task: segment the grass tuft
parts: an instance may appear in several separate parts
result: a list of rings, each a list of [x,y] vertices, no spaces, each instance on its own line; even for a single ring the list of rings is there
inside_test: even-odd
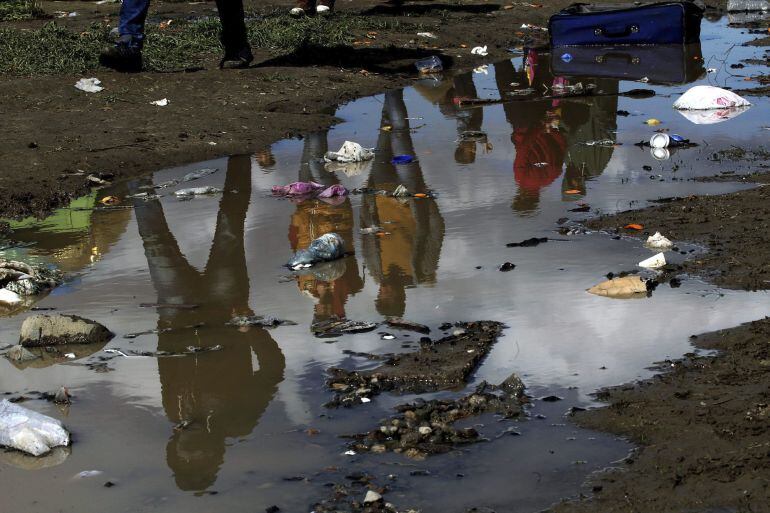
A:
[[[32,0],[0,0],[0,21],[17,21],[34,19],[44,17],[45,13],[38,5],[36,1]]]

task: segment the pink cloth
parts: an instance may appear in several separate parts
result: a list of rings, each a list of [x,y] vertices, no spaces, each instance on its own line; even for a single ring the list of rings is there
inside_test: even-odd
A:
[[[336,196],[344,196],[348,194],[347,189],[340,185],[333,185],[328,187],[314,182],[296,182],[283,186],[276,186],[272,187],[272,193],[276,195],[289,196],[304,196],[313,194],[320,192],[317,196],[319,198],[330,198]]]

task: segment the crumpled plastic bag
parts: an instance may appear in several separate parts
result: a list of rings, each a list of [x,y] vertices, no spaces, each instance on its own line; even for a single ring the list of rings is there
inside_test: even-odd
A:
[[[211,186],[204,186],[206,187],[201,187],[182,189],[176,191],[174,195],[178,197],[190,197],[200,195],[210,195],[220,193],[223,191],[218,188]]]
[[[730,91],[717,87],[705,85],[699,85],[691,88],[682,95],[673,105],[676,110],[700,110],[725,109],[739,107],[747,107],[752,104],[740,96]]]
[[[655,249],[663,250],[670,249],[673,245],[672,241],[664,236],[659,232],[655,232],[655,235],[649,236],[645,244],[648,248]]]
[[[77,81],[74,87],[85,92],[94,93],[102,91],[105,88],[100,85],[101,81],[97,78],[82,78]]]
[[[272,186],[272,193],[276,195],[293,197],[313,195],[317,193],[317,197],[322,198],[329,198],[337,196],[344,196],[348,194],[347,189],[343,186],[337,184],[327,187],[312,181],[310,182],[296,182],[283,186]]]
[[[70,435],[63,427],[60,421],[17,405],[4,399],[0,403],[0,446],[16,449],[35,456],[40,456],[49,452],[53,447],[62,446],[68,446],[70,442]]]
[[[341,236],[332,232],[323,235],[312,241],[308,248],[296,252],[286,265],[293,270],[309,267],[316,263],[334,260],[344,256],[344,242]]]
[[[588,289],[589,293],[601,296],[620,299],[627,299],[646,296],[647,290],[646,282],[638,276],[633,275],[631,276],[619,277],[604,281]]]
[[[350,141],[345,141],[338,152],[328,152],[324,155],[324,159],[327,163],[332,162],[348,163],[359,162],[370,160],[374,157],[374,153],[373,149],[364,148],[358,143]]]

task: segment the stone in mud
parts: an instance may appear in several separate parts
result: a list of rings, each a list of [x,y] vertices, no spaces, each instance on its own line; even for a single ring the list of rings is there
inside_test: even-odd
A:
[[[422,459],[429,455],[450,452],[455,446],[482,441],[480,434],[473,428],[455,428],[453,424],[459,420],[484,414],[496,414],[508,418],[514,418],[522,413],[524,404],[528,402],[519,378],[513,375],[497,386],[482,382],[473,393],[455,400],[440,399],[428,401],[419,400],[414,403],[400,405],[395,408],[400,414],[384,421],[382,426],[368,433],[353,436],[354,441],[349,448],[357,452],[381,452],[390,451],[402,453],[411,459]]]
[[[21,327],[20,344],[25,347],[32,347],[71,344],[88,344],[105,343],[115,336],[105,327],[97,322],[73,315],[60,315],[34,315],[25,319]]]
[[[16,362],[26,362],[34,360],[40,358],[21,345],[15,345],[6,353],[6,357],[10,360]]]
[[[58,270],[52,269],[45,266],[35,266],[27,264],[23,262],[6,260],[0,260],[0,287],[17,294],[20,296],[30,296],[40,294],[49,290],[57,286],[62,282],[63,276]]]
[[[429,339],[420,342],[419,351],[396,355],[390,358],[377,368],[365,371],[349,371],[338,368],[330,368],[327,387],[337,392],[334,399],[327,404],[328,407],[351,406],[361,403],[363,398],[369,399],[385,391],[400,393],[423,393],[433,391],[451,389],[465,384],[502,332],[503,324],[492,321],[479,321],[467,323],[457,323],[455,333],[435,341]],[[348,384],[348,388],[341,387]]]

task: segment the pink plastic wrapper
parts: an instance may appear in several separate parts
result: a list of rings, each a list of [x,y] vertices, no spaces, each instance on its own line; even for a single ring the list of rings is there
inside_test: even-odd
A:
[[[337,196],[344,196],[348,194],[347,189],[340,185],[333,185],[328,187],[314,182],[296,182],[283,186],[273,186],[272,193],[277,195],[297,197],[310,195],[322,191],[316,196],[319,198],[331,198]]]

